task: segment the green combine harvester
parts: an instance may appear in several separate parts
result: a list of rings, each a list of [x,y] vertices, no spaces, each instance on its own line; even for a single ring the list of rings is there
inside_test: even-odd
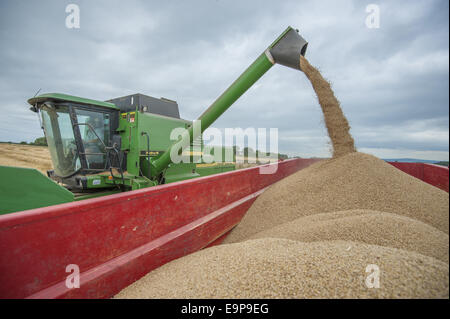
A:
[[[267,71],[276,63],[300,70],[299,58],[306,53],[307,42],[298,34],[298,30],[288,27],[247,69],[198,119],[200,126],[196,131],[192,122],[180,118],[177,102],[162,98],[158,99],[140,94],[136,94],[103,102],[57,93],[40,95],[27,100],[33,112],[37,112],[44,130],[54,169],[48,172],[48,178],[34,169],[0,166],[0,214],[3,214],[133,190],[229,171],[235,168],[234,163],[218,163],[211,165],[192,162],[174,164],[172,158],[175,150],[179,156],[187,150],[190,157],[195,157],[195,149],[203,149],[201,134]],[[170,135],[175,128],[185,129],[185,133],[176,141],[171,140]]]

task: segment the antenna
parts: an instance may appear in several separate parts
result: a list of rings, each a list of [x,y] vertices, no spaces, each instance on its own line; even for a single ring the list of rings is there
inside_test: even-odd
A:
[[[37,107],[37,102],[36,105],[34,107],[36,111],[37,116],[40,124],[41,129],[44,131],[44,135],[45,137],[45,132],[42,121],[41,120],[39,109]],[[39,89],[35,94],[33,97],[33,98],[36,97],[41,90],[41,88],[39,88]]]
[[[39,88],[39,89],[35,94],[33,97],[33,98],[37,96],[37,95],[41,90],[41,88]]]

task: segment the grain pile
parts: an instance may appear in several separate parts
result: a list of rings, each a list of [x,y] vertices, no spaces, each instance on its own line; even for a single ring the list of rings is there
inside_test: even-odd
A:
[[[449,263],[449,236],[429,225],[413,219],[395,214],[366,210],[349,210],[347,211],[333,212],[302,217],[258,233],[250,237],[250,239],[263,238],[282,238],[305,242],[313,242],[341,240],[359,242],[373,245],[397,248],[416,252]]]
[[[410,176],[374,156],[356,152],[348,123],[329,84],[306,59],[301,58],[301,68],[310,80],[319,100],[333,148],[333,158],[319,162],[276,183],[259,196],[242,220],[221,246],[215,246],[173,261],[151,272],[119,293],[115,298],[449,298],[449,198],[447,193]],[[379,268],[379,288],[369,288],[367,268],[370,264]]]
[[[45,176],[47,171],[52,169],[52,164],[50,154],[47,147],[15,144],[0,143],[0,165],[5,166],[13,166],[30,168],[34,168],[40,170]]]
[[[373,156],[361,153],[351,153],[344,156],[318,162],[288,177],[273,185],[258,198],[241,221],[226,239],[227,244],[244,240],[257,233],[296,219],[301,217],[324,213],[357,209],[365,209],[386,212],[405,216],[428,224],[447,234],[449,233],[449,197],[447,193],[421,181],[397,169],[391,165]]]
[[[290,240],[265,238],[234,244],[218,246],[203,250],[171,262],[155,270],[119,293],[115,298],[356,298],[448,298],[448,265],[431,257],[392,248],[340,241],[304,243]],[[368,289],[365,283],[367,275],[365,271],[369,264],[375,264],[379,267],[381,275],[380,288]]]

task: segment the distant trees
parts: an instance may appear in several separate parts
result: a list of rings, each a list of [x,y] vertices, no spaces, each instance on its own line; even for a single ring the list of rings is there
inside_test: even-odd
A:
[[[269,157],[273,158],[277,158],[281,160],[287,159],[290,157],[286,154],[268,153],[258,150],[254,150],[250,147],[244,147],[243,150],[242,154],[244,158],[244,161],[248,159],[249,158],[254,158],[256,159],[265,157],[265,158]]]
[[[449,167],[449,161],[441,161],[434,164],[438,165],[445,166]]]
[[[244,147],[243,150],[244,157],[254,157],[256,156],[256,152],[250,147]]]
[[[47,146],[47,142],[45,137],[38,137],[40,138],[36,138],[34,142],[34,143],[31,144],[42,146]]]
[[[25,145],[29,145],[44,146],[48,146],[47,143],[46,138],[44,137],[38,137],[40,138],[36,138],[34,142],[32,142],[28,143],[27,141],[23,141],[19,142],[20,143],[10,141],[6,142],[0,141],[0,143],[16,144]]]

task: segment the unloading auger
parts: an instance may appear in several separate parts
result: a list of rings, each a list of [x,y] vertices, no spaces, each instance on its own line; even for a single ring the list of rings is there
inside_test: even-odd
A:
[[[199,135],[202,133],[216,120],[243,94],[260,78],[276,63],[299,70],[300,70],[300,55],[305,56],[308,43],[299,35],[298,30],[294,30],[292,27],[288,27],[233,83],[211,106],[201,114],[197,120],[201,122],[201,130],[199,130]],[[167,167],[171,162],[170,156],[173,147],[177,147],[175,142],[171,147],[158,158],[151,162],[152,168],[155,175],[157,175]],[[188,129],[189,135],[184,135],[183,139],[195,140],[198,136],[195,136],[192,124]],[[187,141],[181,142],[180,140],[179,144],[188,144]]]

